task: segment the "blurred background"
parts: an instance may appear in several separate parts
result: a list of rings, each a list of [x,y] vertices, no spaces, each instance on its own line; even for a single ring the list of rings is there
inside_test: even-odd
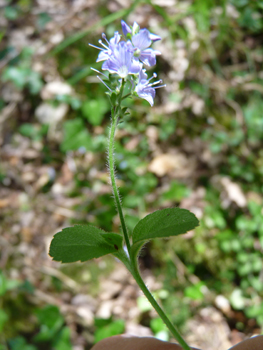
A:
[[[115,151],[118,180],[129,231],[148,213],[161,208],[176,206],[192,210],[202,222],[194,232],[168,240],[156,240],[146,246],[139,261],[146,283],[190,344],[206,350],[225,349],[247,337],[263,331],[263,270],[262,266],[263,228],[262,196],[263,188],[263,45],[263,0],[194,0],[184,1],[168,0],[142,1],[121,0],[0,0],[0,75],[1,79],[0,116],[0,221],[0,350],[88,350],[96,342],[105,337],[126,332],[138,335],[153,335],[161,339],[169,339],[169,333],[120,263],[109,256],[84,263],[62,265],[51,261],[47,251],[53,235],[63,227],[79,223],[90,223],[108,231],[118,232],[120,223],[115,211],[105,163],[110,110],[104,86],[99,82],[90,67],[100,69],[101,65],[95,62],[99,52],[87,43],[97,44],[103,31],[110,38],[116,30],[121,31],[120,19],[132,25],[134,21],[163,38],[154,44],[154,48],[162,52],[154,69],[168,86],[158,90],[153,109],[146,101],[137,98],[126,102],[131,114],[119,125]]]

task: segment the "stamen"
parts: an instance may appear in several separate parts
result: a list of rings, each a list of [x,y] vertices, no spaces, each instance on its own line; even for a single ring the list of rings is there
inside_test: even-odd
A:
[[[152,79],[157,77],[157,74],[155,73],[153,73],[153,76],[149,79],[148,80],[148,84]]]
[[[153,76],[147,80],[148,83],[154,78],[156,77]]]
[[[108,50],[110,49],[103,43],[101,39],[97,41],[100,43],[98,44],[100,44]]]
[[[109,43],[105,34],[106,33],[102,33],[102,37],[108,44],[109,46]]]
[[[105,82],[97,75],[97,78],[107,87],[109,91],[113,92]]]
[[[162,81],[161,79],[151,84],[147,84],[148,86],[152,86],[156,85],[163,82]]]
[[[105,50],[99,47],[89,43],[89,46],[93,47],[100,50]]]
[[[103,73],[99,71],[98,70],[91,67],[91,71],[92,70],[102,75],[108,79],[107,75],[106,75]]]
[[[154,87],[154,89],[165,87],[166,87],[166,84],[165,84],[163,85],[162,85]]]
[[[153,85],[157,85],[155,84],[162,83],[163,82],[161,78],[160,80],[157,81],[152,84]]]

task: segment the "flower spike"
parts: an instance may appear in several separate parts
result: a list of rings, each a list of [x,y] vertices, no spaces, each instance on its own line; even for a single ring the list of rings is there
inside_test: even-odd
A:
[[[130,84],[125,85],[129,92],[125,97],[133,94],[148,101],[152,107],[153,106],[156,89],[164,86],[161,79],[152,83],[150,81],[158,76],[155,72],[149,80],[143,65],[152,66],[156,64],[156,56],[161,54],[159,51],[155,50],[150,47],[153,42],[161,39],[160,37],[152,33],[150,33],[148,29],[140,29],[140,27],[135,21],[133,26],[129,26],[123,19],[121,22],[122,30],[127,41],[121,40],[121,36],[117,31],[109,41],[104,33],[102,35],[102,39],[99,40],[100,47],[91,44],[89,45],[100,50],[98,57],[96,62],[104,61],[102,65],[102,70],[107,70],[110,74],[109,78],[104,74],[94,69],[92,69],[112,82],[115,75],[116,78],[114,84],[110,84],[111,88],[98,76],[98,78],[111,92],[120,91],[121,85],[128,83]]]

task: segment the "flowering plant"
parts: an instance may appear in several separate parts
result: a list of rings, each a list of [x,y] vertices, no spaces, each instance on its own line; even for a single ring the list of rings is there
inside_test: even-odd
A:
[[[114,154],[114,136],[119,121],[127,112],[127,107],[122,107],[122,103],[125,98],[132,96],[137,96],[146,100],[153,106],[156,89],[166,85],[157,85],[163,82],[159,79],[151,84],[151,80],[157,77],[155,73],[149,80],[144,65],[151,67],[156,63],[156,57],[160,52],[150,48],[151,44],[161,38],[145,29],[140,29],[136,21],[131,28],[122,20],[122,28],[125,40],[121,40],[121,36],[117,31],[108,42],[105,34],[102,35],[103,40],[99,40],[101,47],[90,45],[100,50],[97,61],[102,61],[102,71],[108,71],[108,75],[94,69],[98,73],[98,77],[108,90],[108,94],[111,104],[111,125],[109,134],[108,153],[108,161],[110,180],[118,214],[120,218],[122,233],[105,232],[99,228],[89,225],[78,225],[66,228],[56,234],[51,243],[49,255],[55,260],[64,263],[79,261],[85,261],[111,253],[124,264],[132,275],[143,292],[173,335],[185,350],[190,350],[190,348],[173,325],[146,286],[140,274],[138,263],[138,256],[145,243],[151,239],[177,236],[195,228],[199,223],[194,214],[185,209],[177,208],[167,208],[153,212],[139,221],[135,227],[132,233],[128,233],[115,177]]]
[[[129,85],[130,93],[124,97],[128,97],[132,94],[147,100],[153,107],[155,94],[155,89],[166,86],[164,85],[157,85],[163,81],[160,80],[150,83],[152,79],[157,77],[156,72],[149,80],[146,71],[143,67],[143,64],[149,67],[151,67],[156,64],[156,55],[160,55],[160,52],[151,48],[150,47],[153,42],[162,39],[158,36],[151,33],[146,29],[140,29],[139,25],[135,22],[131,28],[123,21],[121,21],[123,32],[127,40],[125,41],[121,41],[121,35],[117,32],[115,32],[114,37],[108,41],[105,34],[103,32],[102,37],[106,44],[104,44],[102,40],[98,40],[102,47],[98,47],[90,44],[91,46],[101,50],[98,56],[97,62],[104,61],[102,65],[102,70],[105,70],[119,78],[117,85],[113,84],[111,78],[109,81],[112,85],[109,86],[98,76],[102,83],[105,84],[108,89],[111,93],[115,90],[117,92],[121,90],[121,84],[123,78]],[[107,76],[99,71],[95,70],[102,75],[108,80]]]

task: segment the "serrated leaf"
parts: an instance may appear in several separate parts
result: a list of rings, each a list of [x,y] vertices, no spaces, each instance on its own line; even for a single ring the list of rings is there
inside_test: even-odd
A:
[[[116,233],[103,233],[103,237],[105,241],[115,248],[114,254],[115,253],[116,253],[122,245],[122,240],[123,240],[122,236]]]
[[[138,223],[135,227],[132,235],[133,243],[136,243],[145,240],[174,236],[185,233],[199,225],[199,222],[195,215],[189,211],[185,209],[177,208],[168,208],[166,209],[162,209],[148,215],[144,218],[138,222]]]
[[[116,253],[122,246],[122,236],[115,233],[107,233],[100,229],[93,226],[83,225],[77,225],[73,227],[66,228],[54,235],[52,242],[51,242],[49,254],[55,261],[60,261],[63,263],[67,263],[79,261],[83,262],[91,259],[100,257],[110,253]]]

